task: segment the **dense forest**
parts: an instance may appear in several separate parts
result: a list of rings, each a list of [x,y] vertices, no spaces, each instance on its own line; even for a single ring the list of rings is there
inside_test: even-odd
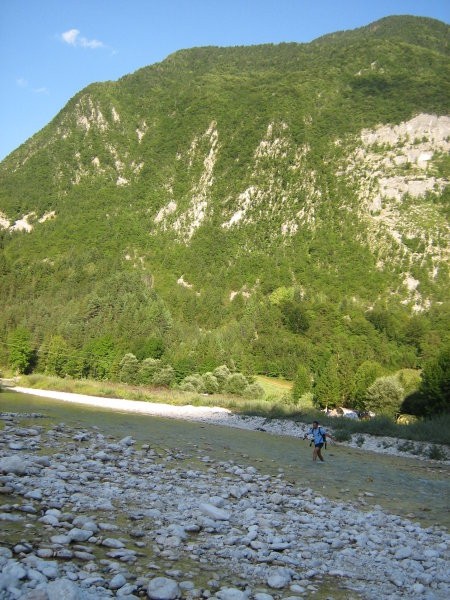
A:
[[[409,413],[424,414],[449,410],[450,307],[449,302],[449,248],[450,96],[449,25],[428,18],[387,17],[364,28],[332,34],[308,43],[226,48],[209,47],[184,50],[114,82],[94,84],[79,92],[52,121],[0,164],[0,366],[21,372],[39,371],[62,376],[113,379],[143,384],[176,385],[211,393],[227,383],[230,393],[261,394],[251,377],[257,373],[293,380],[293,400],[310,393],[319,406],[382,407],[387,403],[394,413],[406,402]]]

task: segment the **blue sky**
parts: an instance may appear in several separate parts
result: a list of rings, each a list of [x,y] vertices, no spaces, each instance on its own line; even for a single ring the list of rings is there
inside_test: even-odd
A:
[[[204,45],[227,46],[288,42],[308,42],[326,33],[363,26],[385,16],[407,14],[431,17],[450,23],[450,0],[124,0],[0,0],[0,160],[48,123],[73,95],[92,82],[115,80],[144,66],[158,62],[176,50]]]

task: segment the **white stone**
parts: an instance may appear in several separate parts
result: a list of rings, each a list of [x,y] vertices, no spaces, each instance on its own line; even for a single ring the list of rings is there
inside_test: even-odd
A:
[[[404,548],[399,548],[395,553],[395,558],[399,560],[402,560],[410,557],[412,553],[412,552],[411,548],[407,547],[402,547]]]
[[[26,472],[27,464],[24,459],[18,456],[8,456],[0,459],[0,473],[13,473],[17,475],[22,475]]]
[[[59,525],[59,521],[57,517],[53,515],[49,514],[47,514],[42,517],[38,520],[42,523],[55,527]]]
[[[147,592],[148,597],[152,600],[174,600],[179,597],[180,593],[180,589],[176,581],[165,577],[158,577],[151,580],[148,585]]]
[[[119,441],[119,444],[127,446],[131,446],[135,444],[135,440],[131,437],[133,436],[126,436]]]
[[[47,590],[48,600],[81,600],[82,597],[80,588],[74,583],[67,579],[61,579],[51,582],[47,586]]]
[[[286,569],[278,569],[277,571],[273,572],[268,576],[267,581],[268,586],[274,589],[281,589],[285,587],[290,584],[291,580],[291,576]]]
[[[216,597],[222,600],[248,600],[248,594],[236,588],[222,588],[216,593]]]
[[[43,494],[42,495],[42,490],[38,489],[37,489],[26,493],[24,497],[28,499],[34,499],[39,501],[42,500]]]
[[[126,583],[126,579],[124,575],[120,573],[113,577],[109,583],[109,588],[115,590],[116,590],[123,587]]]
[[[125,546],[125,544],[119,540],[118,540],[114,538],[106,538],[102,541],[102,545],[106,546],[106,547],[118,549],[126,547]]]
[[[208,503],[201,503],[199,506],[200,511],[204,514],[212,519],[225,521],[230,520],[231,516],[229,512],[225,510]]]
[[[425,586],[423,584],[419,583],[415,583],[412,587],[413,592],[416,594],[423,594],[425,590]]]
[[[73,528],[67,534],[71,541],[83,542],[88,540],[92,535],[92,531],[80,529],[81,528]]]

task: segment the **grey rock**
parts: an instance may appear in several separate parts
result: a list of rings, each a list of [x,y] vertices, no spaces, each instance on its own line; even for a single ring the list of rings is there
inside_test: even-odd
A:
[[[152,600],[174,600],[180,596],[181,591],[179,586],[177,582],[171,579],[164,577],[156,577],[150,581],[148,585],[147,592],[148,597]]]
[[[231,517],[230,513],[223,509],[217,507],[209,503],[201,503],[199,506],[200,511],[207,516],[214,520],[224,521],[228,521]]]

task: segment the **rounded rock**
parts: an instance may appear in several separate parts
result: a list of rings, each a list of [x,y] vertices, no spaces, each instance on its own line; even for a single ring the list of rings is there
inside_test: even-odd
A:
[[[180,596],[180,590],[179,586],[177,582],[171,579],[163,577],[156,577],[149,582],[147,592],[148,597],[152,600],[174,600]]]

